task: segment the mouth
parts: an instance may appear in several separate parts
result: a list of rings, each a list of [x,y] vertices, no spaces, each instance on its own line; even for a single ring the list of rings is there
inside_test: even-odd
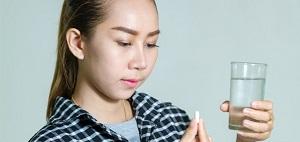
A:
[[[126,86],[130,88],[136,88],[140,81],[141,80],[135,79],[121,79],[122,83]]]

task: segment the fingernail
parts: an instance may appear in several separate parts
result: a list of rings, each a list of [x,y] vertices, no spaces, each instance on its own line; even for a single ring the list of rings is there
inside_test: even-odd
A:
[[[241,131],[237,131],[237,133],[240,135],[242,135],[245,134]]]
[[[201,123],[203,123],[203,119],[201,118],[199,118],[199,123],[203,124]]]
[[[257,101],[256,103],[255,101],[251,103],[251,106],[254,108],[256,108],[258,104],[257,105]]]
[[[203,123],[203,119],[201,117],[199,120],[198,126],[201,126],[198,128],[202,128],[204,124]]]
[[[243,113],[248,114],[252,113],[251,112],[251,110],[247,108],[244,108],[243,111]]]
[[[243,123],[244,126],[249,126],[250,125],[250,121],[248,120],[244,120]]]

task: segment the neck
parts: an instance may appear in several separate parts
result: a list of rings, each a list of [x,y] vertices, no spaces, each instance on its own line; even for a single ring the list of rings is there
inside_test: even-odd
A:
[[[98,122],[106,124],[113,123],[118,123],[126,121],[133,117],[131,108],[129,102],[126,100],[115,100],[108,97],[99,91],[95,89],[94,89],[87,83],[83,81],[78,81],[76,85],[75,90],[72,96],[73,102],[91,114]]]

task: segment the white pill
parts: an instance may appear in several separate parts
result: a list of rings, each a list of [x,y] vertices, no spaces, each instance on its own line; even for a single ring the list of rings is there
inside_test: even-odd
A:
[[[194,118],[195,118],[197,123],[199,123],[200,116],[199,111],[195,111],[195,115]]]

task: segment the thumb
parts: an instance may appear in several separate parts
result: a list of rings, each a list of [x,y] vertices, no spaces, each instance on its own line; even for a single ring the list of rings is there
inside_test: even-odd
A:
[[[220,110],[224,112],[228,112],[229,110],[229,101],[224,101],[220,106]]]
[[[194,141],[197,134],[197,123],[195,119],[192,119],[192,120],[189,125],[184,134],[180,142],[192,142]]]

